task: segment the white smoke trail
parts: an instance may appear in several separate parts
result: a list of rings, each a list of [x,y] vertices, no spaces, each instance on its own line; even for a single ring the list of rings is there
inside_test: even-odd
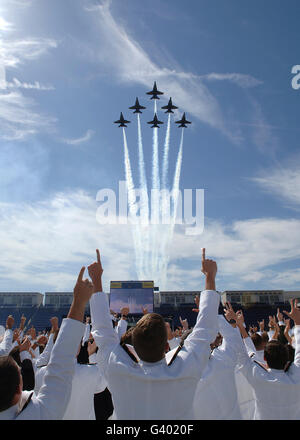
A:
[[[142,135],[140,117],[137,113],[138,129],[138,147],[139,169],[140,188],[142,192],[141,195],[141,210],[140,215],[141,219],[140,226],[141,248],[140,253],[141,257],[142,277],[146,278],[150,275],[146,275],[149,270],[149,248],[150,244],[149,229],[149,204],[146,175],[145,168],[143,148]]]
[[[131,167],[129,154],[125,130],[123,127],[124,158],[125,173],[127,188],[128,198],[129,214],[131,219],[135,222],[133,225],[133,236],[135,252],[137,274],[140,280],[142,275],[141,260],[141,237],[139,228],[139,224],[136,224],[137,220],[138,220],[136,215],[137,211],[134,183],[133,180]]]
[[[163,287],[166,280],[167,268],[170,256],[170,248],[173,237],[176,220],[178,204],[179,194],[180,179],[182,163],[183,151],[183,139],[184,129],[182,129],[180,145],[177,158],[176,165],[173,182],[172,195],[172,211],[170,220],[170,224],[167,239],[165,243],[165,248],[161,250],[162,256],[162,265],[160,273],[161,273],[161,283]]]
[[[168,116],[168,120],[166,133],[164,147],[163,163],[162,170],[162,188],[165,189],[167,188],[168,181],[167,183],[168,167],[169,162],[168,159],[169,154],[170,134],[170,127],[171,115],[169,112]]]
[[[158,267],[158,256],[158,226],[160,219],[160,199],[159,195],[160,191],[159,163],[158,131],[158,127],[153,127],[153,146],[152,169],[152,193],[151,202],[152,228],[152,235],[151,233],[152,241],[152,277],[156,277],[154,278],[157,279]],[[156,100],[154,100],[154,114],[158,113],[157,112],[157,107]]]

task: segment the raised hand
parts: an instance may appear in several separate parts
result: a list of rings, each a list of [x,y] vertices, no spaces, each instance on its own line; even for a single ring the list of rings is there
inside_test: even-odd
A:
[[[290,300],[291,310],[290,312],[284,311],[283,310],[284,315],[285,313],[289,318],[294,320],[295,325],[300,325],[300,309],[297,308],[298,299],[293,299],[295,300]]]
[[[29,338],[26,336],[24,340],[19,346],[19,350],[20,352],[23,351],[29,351],[30,347],[31,347],[31,343]]]
[[[12,328],[14,324],[14,319],[12,315],[10,315],[7,317],[6,324],[6,329],[12,329]]]
[[[94,287],[94,293],[97,292],[102,292],[102,278],[103,270],[101,262],[99,250],[97,249],[96,248],[97,262],[92,263],[88,268],[89,275],[92,280]]]
[[[239,309],[236,313],[236,321],[238,326],[243,326],[244,328],[244,324],[245,322],[243,312],[240,310]]]
[[[281,313],[279,308],[277,308],[277,316],[276,314],[277,318],[278,321],[283,321],[283,314]]]
[[[86,267],[82,267],[78,276],[76,284],[74,288],[73,296],[73,300],[68,314],[68,318],[74,319],[83,322],[85,306],[91,297],[92,296],[94,287],[92,283],[87,279],[83,281],[83,275]]]
[[[17,341],[18,340],[20,336],[20,331],[21,333],[20,329],[15,329],[13,332],[13,342]]]
[[[264,318],[262,321],[258,321],[259,327],[261,332],[264,332],[265,325]]]
[[[205,274],[206,278],[206,282],[205,287],[206,290],[215,290],[215,279],[217,271],[217,266],[215,261],[208,259],[206,259],[205,252],[205,248],[202,248],[202,266],[201,271]]]
[[[142,311],[143,315],[148,314],[148,309],[143,307],[142,305]]]
[[[194,299],[195,305],[196,303],[196,308],[192,309],[193,312],[197,312],[198,314],[199,310],[200,296],[198,295],[196,295]]]
[[[23,330],[25,325],[26,319],[26,318],[23,313],[20,320],[20,327],[19,325],[20,330]]]
[[[237,317],[236,314],[233,309],[230,302],[226,302],[224,307],[224,314],[227,321],[234,320],[235,322],[237,321]]]
[[[53,317],[50,319],[51,327],[52,325],[51,332],[53,332],[54,333],[57,329],[58,331],[58,319],[57,317]]]
[[[189,328],[187,319],[182,320],[181,316],[180,318],[179,316],[180,322],[184,331],[188,330]]]

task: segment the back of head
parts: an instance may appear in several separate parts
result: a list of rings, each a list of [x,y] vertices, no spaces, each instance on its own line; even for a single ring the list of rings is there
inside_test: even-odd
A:
[[[156,362],[164,358],[167,341],[167,332],[165,322],[161,315],[154,313],[148,313],[140,319],[132,332],[132,342],[136,352],[141,360],[148,362]]]
[[[280,370],[284,370],[285,366],[289,359],[289,353],[287,347],[283,344],[277,340],[271,340],[271,341],[267,343],[264,350],[264,354],[265,360],[266,360],[269,367],[272,368]]]
[[[130,327],[121,337],[120,341],[121,345],[124,344],[134,345],[132,343],[132,333],[134,329],[134,327]]]
[[[19,346],[17,346],[15,347],[11,350],[9,354],[15,361],[19,366],[21,366],[21,362]]]
[[[3,411],[11,407],[14,397],[17,393],[20,382],[20,378],[19,367],[11,356],[1,356],[0,359],[0,411]]]
[[[264,346],[262,337],[257,333],[255,333],[251,335],[251,339],[257,351],[258,350],[263,350]]]

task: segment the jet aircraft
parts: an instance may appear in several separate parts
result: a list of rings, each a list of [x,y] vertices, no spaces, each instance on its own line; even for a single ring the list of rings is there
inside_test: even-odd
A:
[[[166,109],[166,112],[164,113],[174,113],[173,110],[174,109],[178,109],[178,107],[174,106],[172,102],[172,98],[170,98],[168,104],[165,106],[161,107],[162,109]]]
[[[179,127],[187,128],[186,125],[187,124],[191,124],[191,122],[186,120],[185,113],[184,113],[181,120],[175,122],[176,124],[180,124]]]
[[[114,123],[119,124],[120,124],[119,127],[127,127],[127,125],[126,124],[131,122],[129,121],[124,119],[123,114],[121,111],[120,118],[120,119],[116,121],[114,121]]]
[[[136,111],[132,112],[135,113],[143,113],[139,110],[142,110],[146,108],[146,107],[140,105],[139,102],[138,98],[136,98],[135,105],[128,108]]]

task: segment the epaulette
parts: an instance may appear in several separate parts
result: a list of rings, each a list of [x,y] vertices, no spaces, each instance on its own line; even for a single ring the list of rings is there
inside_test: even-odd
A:
[[[132,352],[130,351],[126,345],[126,344],[123,343],[119,345],[125,350],[125,351],[134,362],[137,363],[139,362]]]
[[[268,372],[268,369],[263,365],[259,362],[254,360],[253,362],[262,368],[266,371]]]
[[[26,407],[27,407],[30,402],[32,398],[33,392],[29,395],[29,396],[22,409],[19,414],[23,411],[24,411]]]

